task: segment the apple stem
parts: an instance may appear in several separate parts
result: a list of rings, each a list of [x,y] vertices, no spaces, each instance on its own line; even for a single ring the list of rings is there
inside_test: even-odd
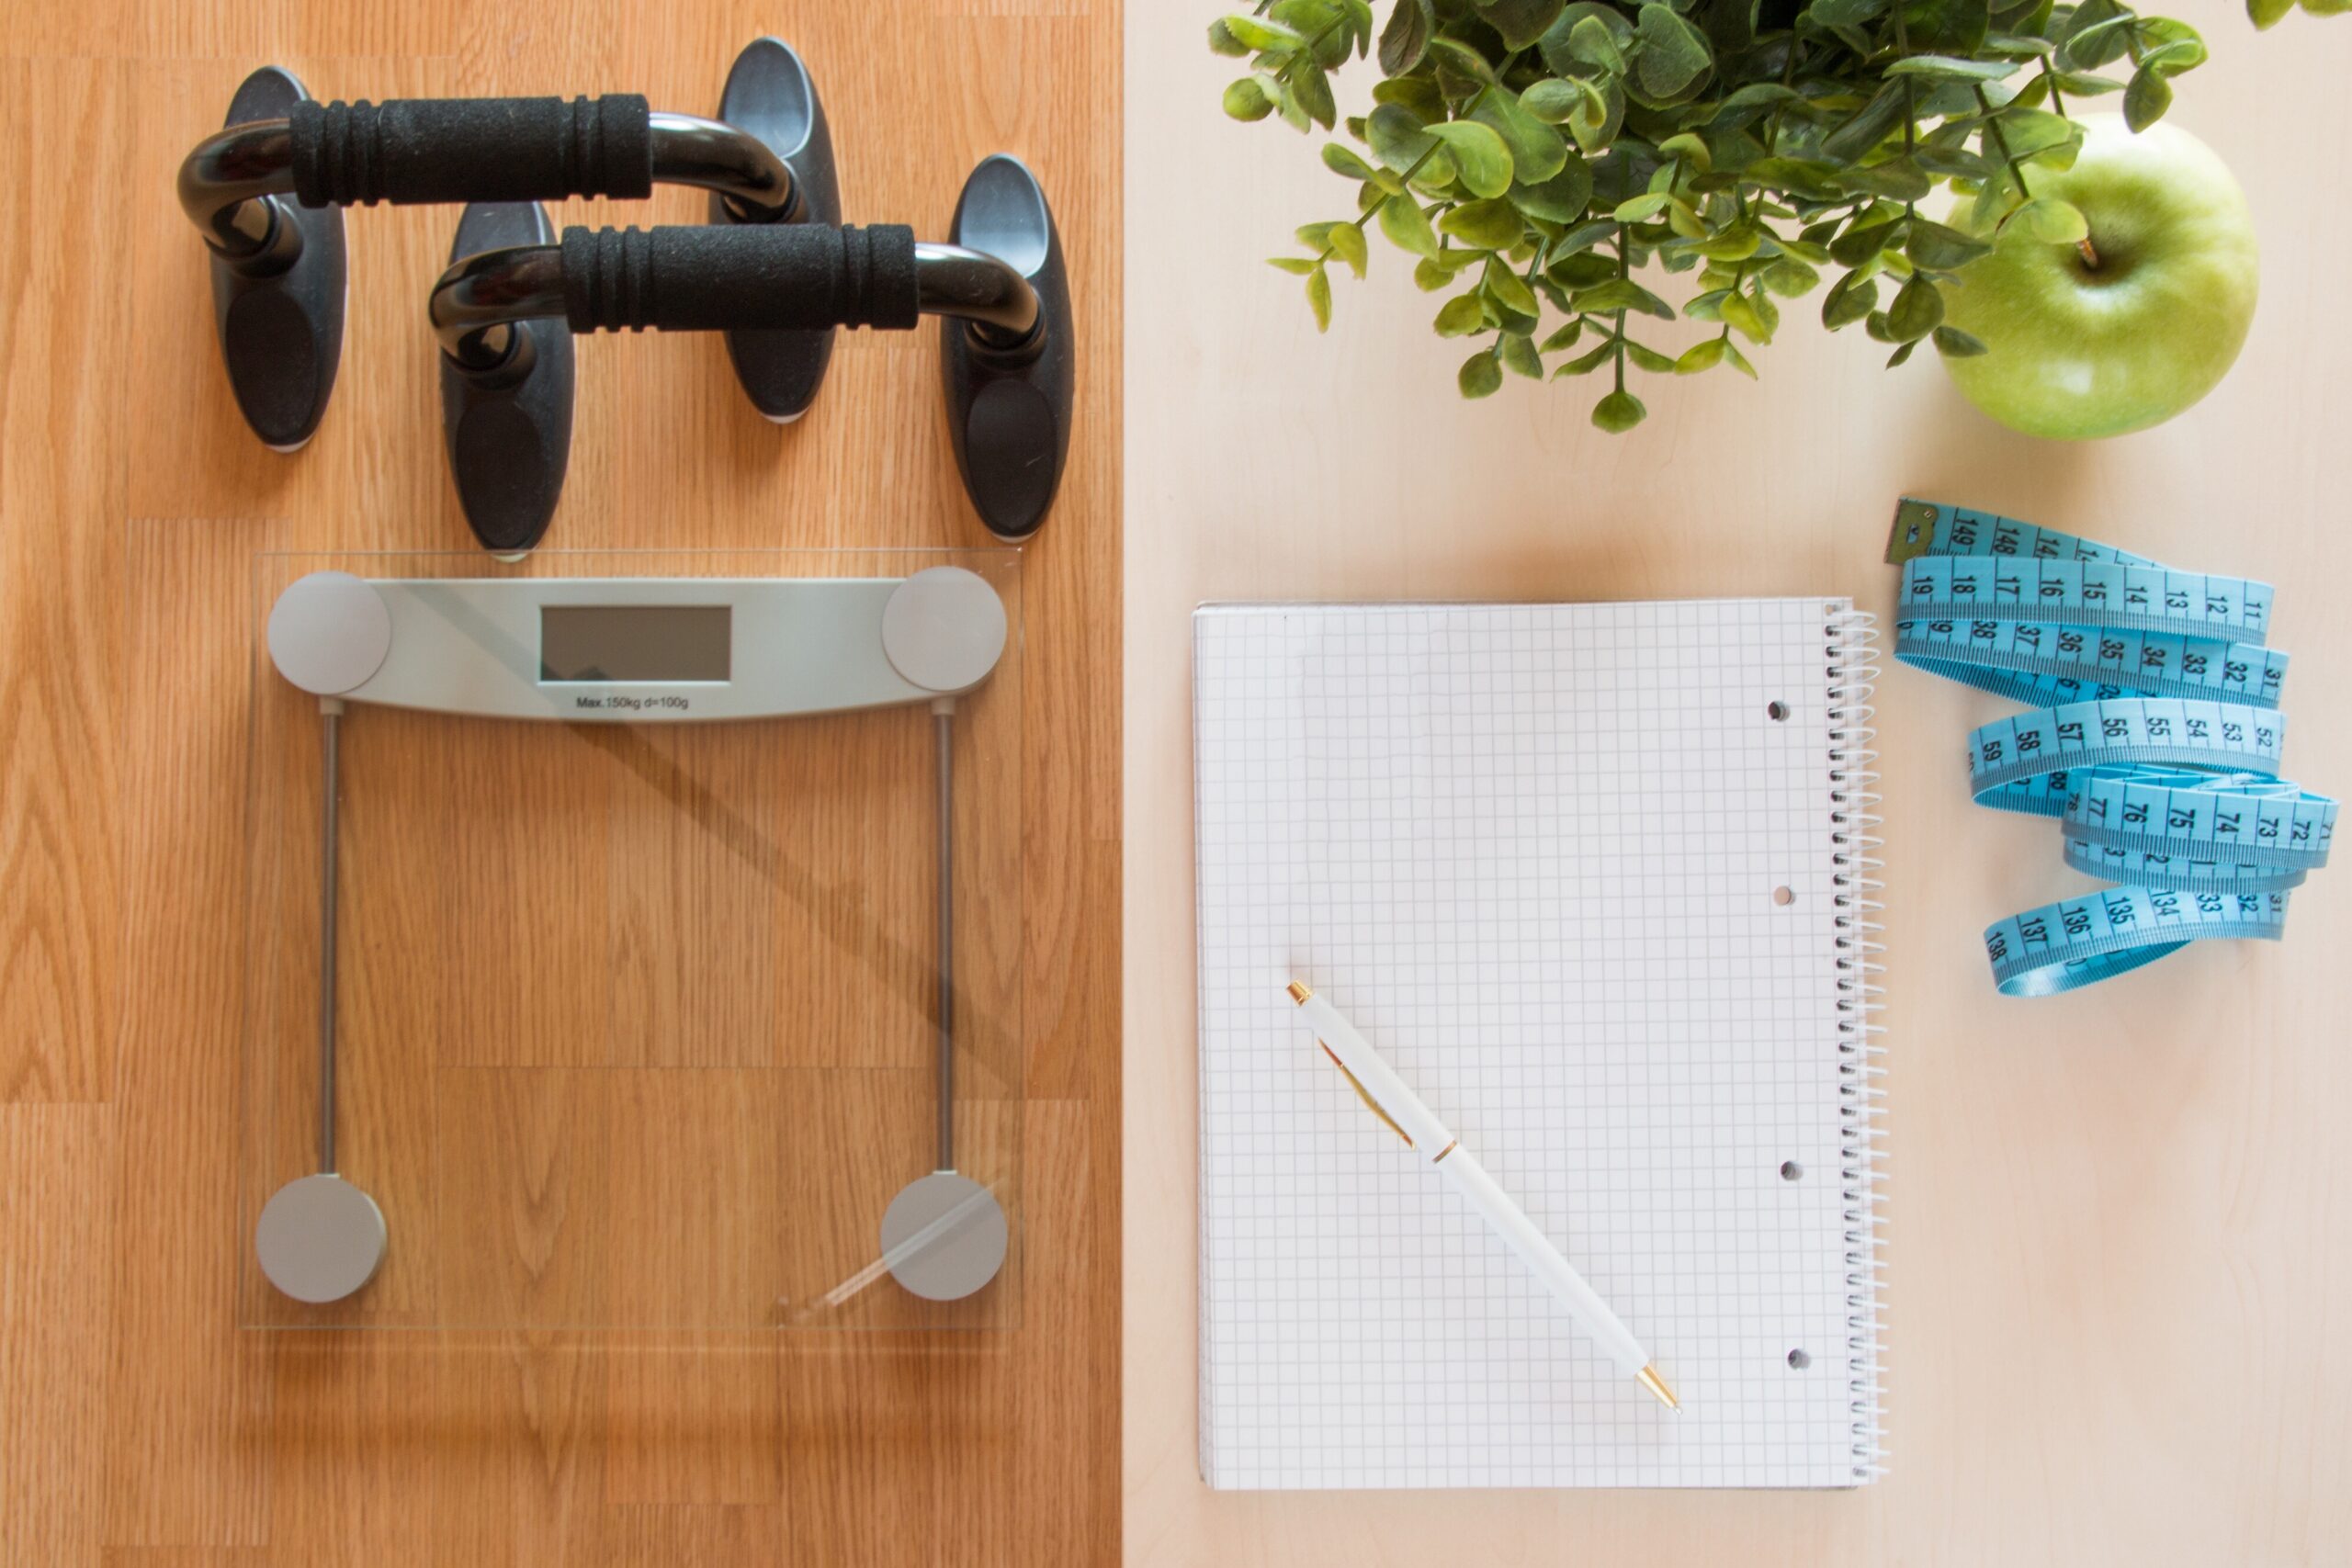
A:
[[[2099,255],[2087,235],[2077,242],[2077,247],[2086,265],[2094,270],[2098,269],[2101,264]]]

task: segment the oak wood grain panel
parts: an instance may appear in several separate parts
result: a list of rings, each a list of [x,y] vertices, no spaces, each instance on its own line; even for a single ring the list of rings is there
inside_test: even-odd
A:
[[[307,1562],[903,1562],[910,1538],[878,1531],[867,1504],[901,1499],[929,1561],[1108,1562],[1116,1549],[1118,1030],[1119,298],[1118,7],[1105,0],[646,8],[593,0],[517,8],[330,6],[322,0],[30,0],[0,37],[1,209],[19,241],[0,257],[0,855],[16,896],[0,911],[0,1100],[102,1101],[85,1149],[37,1148],[50,1175],[99,1167],[101,1256],[84,1264],[0,1226],[0,1312],[30,1314],[42,1359],[14,1417],[67,1442],[10,1452],[6,1485],[55,1483],[81,1443],[86,1491],[51,1485],[40,1519],[85,1517],[89,1535],[40,1537],[119,1568],[248,1568]],[[958,833],[976,857],[958,909],[987,943],[962,959],[964,1162],[1011,1184],[1017,1280],[1074,1291],[1032,1311],[1023,1290],[981,1298],[982,1328],[686,1335],[671,1377],[639,1337],[401,1330],[292,1337],[238,1325],[297,1319],[255,1274],[245,1231],[266,1189],[311,1154],[316,711],[255,671],[261,551],[470,550],[444,465],[424,290],[446,259],[454,212],[379,208],[350,213],[351,306],[341,379],[319,437],[291,459],[261,450],[237,419],[218,359],[200,250],[169,197],[172,170],[255,64],[287,64],[321,97],[644,90],[659,107],[709,113],[733,53],[774,28],[812,62],[835,130],[850,216],[943,233],[963,174],[988,151],[1020,152],[1052,192],[1080,310],[1080,428],[1057,517],[1024,556],[1022,671],[969,705]],[[922,1161],[930,1109],[929,737],[918,720],[807,781],[825,804],[791,826],[763,741],[680,732],[629,749],[363,711],[345,729],[344,1165],[398,1215],[385,1272],[344,1315],[379,1325],[701,1311],[738,1328],[843,1262],[871,1262],[870,1218],[797,1227],[781,1096],[804,1071],[892,1062],[872,1120],[834,1145],[879,1204]],[[646,335],[583,342],[572,465],[551,546],[671,549],[978,546],[936,395],[937,332],[846,336],[819,406],[782,430],[748,408],[716,337]],[[844,926],[782,937],[803,897],[858,877],[904,889]],[[561,203],[558,222],[699,221],[700,199],[673,189],[644,204]],[[987,901],[1017,885],[1024,930],[990,930]],[[838,976],[844,946],[880,999],[861,1010]],[[120,193],[58,217],[62,190]],[[855,862],[812,851],[869,834]],[[1046,1122],[1020,1100],[1063,1096]],[[1022,1190],[1034,1158],[1056,1191]]]
[[[88,1106],[0,1106],[0,1258],[7,1260],[12,1288],[0,1292],[0,1411],[19,1413],[0,1428],[0,1561],[95,1568],[104,1517],[106,1407],[87,1393],[104,1382],[103,1344],[85,1326],[107,1317],[109,1276],[98,1264],[110,1251],[112,1214],[101,1200],[114,1170],[117,1114],[109,1108]],[[32,1412],[53,1413],[38,1427],[21,1416]]]
[[[119,754],[110,720],[117,705],[124,454],[112,438],[116,389],[130,355],[121,317],[129,226],[120,203],[97,202],[75,223],[31,220],[0,254],[0,885],[9,891],[0,906],[0,1100],[94,1101],[112,1098],[119,976],[112,961],[120,922],[118,822]],[[0,186],[24,200],[110,183],[128,152],[129,69],[102,60],[0,63]]]
[[[488,1562],[566,1563],[588,1559],[602,1539],[595,1514],[603,1499],[608,1378],[604,1352],[594,1341],[574,1335],[506,1334],[449,1336],[435,1357],[435,1411],[432,1427],[419,1436],[429,1450],[433,1472],[430,1486],[412,1500],[429,1508],[430,1557],[435,1568],[468,1568]]]
[[[246,1546],[266,1541],[268,1464],[252,1432],[267,1418],[267,1347],[234,1327],[236,1284],[250,1249],[237,1222],[238,1077],[244,1010],[245,798],[249,675],[243,638],[218,635],[248,614],[249,553],[258,525],[242,522],[143,523],[127,525],[123,807],[126,922],[122,939],[124,1076],[114,1171],[101,1199],[112,1207],[110,1312],[87,1328],[107,1344],[106,1545]]]

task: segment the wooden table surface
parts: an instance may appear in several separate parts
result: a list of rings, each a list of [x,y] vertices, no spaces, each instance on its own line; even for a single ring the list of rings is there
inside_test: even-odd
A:
[[[715,4],[19,0],[0,33],[0,1563],[26,1568],[252,1568],[374,1564],[1092,1563],[1117,1552],[1119,263],[1118,8],[1108,0]],[[802,51],[828,109],[852,221],[904,221],[943,238],[966,173],[989,151],[1022,153],[1051,193],[1069,261],[1080,331],[1078,431],[1057,513],[1023,558],[1021,680],[990,694],[1019,758],[1018,831],[984,833],[996,888],[1019,878],[1018,964],[979,963],[1020,980],[993,1079],[1012,1104],[1022,1190],[1020,1320],[1008,1332],[548,1333],[548,1323],[699,1325],[700,1282],[773,1287],[778,1249],[818,1240],[787,1168],[924,1127],[926,1006],[883,998],[829,1042],[813,1136],[794,1137],[778,1104],[809,1105],[749,1021],[819,1019],[792,978],[841,940],[796,893],[813,877],[849,912],[868,871],[848,854],[792,861],[804,827],[869,838],[906,889],[928,886],[922,730],[831,719],[755,755],[755,726],[681,731],[510,727],[477,748],[417,717],[361,711],[350,720],[345,870],[396,895],[346,900],[345,1021],[355,1054],[343,1153],[396,1197],[390,1263],[360,1315],[533,1331],[278,1333],[253,1329],[250,1185],[269,1142],[248,1135],[254,1021],[307,1007],[305,964],[262,955],[272,936],[307,950],[316,753],[300,702],[255,668],[257,551],[472,550],[447,471],[425,305],[458,215],[447,208],[352,211],[350,322],[339,385],[316,439],[291,458],[264,451],[236,415],[214,339],[202,246],[174,201],[174,171],[256,65],[288,65],[322,98],[644,92],[656,108],[710,114],[737,51],[769,31]],[[817,406],[784,430],[757,417],[713,334],[583,340],[570,481],[548,548],[964,547],[989,544],[955,472],[930,330],[845,337]],[[557,821],[636,835],[634,893],[552,878],[528,825]],[[368,1107],[371,1040],[443,1050],[437,1174],[426,1097]],[[472,1273],[435,1272],[431,1179],[498,1181],[492,1202],[440,1206],[483,1227]],[[668,186],[645,204],[564,203],[558,223],[701,222],[701,193]],[[739,857],[694,813],[712,801],[795,825]],[[716,1172],[742,1201],[684,1224],[670,1200]],[[696,925],[752,970],[697,991]],[[929,920],[895,903],[876,917],[913,944],[904,980],[929,964]],[[861,822],[879,758],[918,788]],[[451,820],[503,783],[530,808]],[[662,1040],[744,1057],[661,1060]]]
[[[1883,349],[1792,312],[1755,385],[1730,376],[1641,385],[1652,419],[1626,438],[1589,426],[1589,384],[1509,382],[1490,401],[1461,404],[1451,385],[1464,346],[1435,339],[1399,254],[1375,240],[1370,282],[1336,278],[1332,331],[1316,335],[1297,282],[1265,266],[1300,222],[1346,214],[1351,191],[1284,128],[1225,120],[1216,96],[1237,68],[1203,47],[1214,5],[1128,5],[1126,882],[1125,1543],[1132,1564],[1609,1563],[1881,1564],[2304,1563],[2352,1559],[2352,1052],[2346,1050],[2352,870],[2324,872],[2299,896],[2284,945],[2211,945],[2086,992],[2029,1003],[1993,993],[1976,937],[1990,920],[2075,889],[2049,826],[1972,807],[1960,764],[1965,730],[2013,706],[1899,667],[1877,689],[1885,800],[1890,1151],[1887,1476],[1867,1490],[1833,1493],[1211,1494],[1195,1466],[1195,1104],[1189,611],[1204,598],[1611,599],[1831,592],[1885,613],[1897,575],[1880,562],[1894,500],[1905,491],[1972,503],[2117,543],[2179,565],[2276,581],[2294,773],[2316,788],[2352,793],[2352,615],[2339,596],[2352,578],[2345,257],[2352,244],[2352,24],[2300,17],[2256,36],[2234,2],[2168,7],[2203,28],[2215,59],[2180,83],[2175,118],[2214,144],[2245,183],[2263,246],[2262,308],[2237,368],[2204,403],[2159,430],[2087,446],[2010,435],[1968,408],[1931,362],[1883,373]]]

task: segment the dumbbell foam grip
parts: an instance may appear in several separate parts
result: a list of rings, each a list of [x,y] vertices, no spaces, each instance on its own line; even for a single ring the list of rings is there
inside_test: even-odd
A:
[[[912,229],[899,224],[833,228],[817,223],[613,230],[571,227],[563,232],[561,260],[569,324],[575,332],[654,328],[666,331],[855,327],[910,330],[919,319]]]
[[[296,197],[304,206],[554,200],[575,195],[641,199],[652,190],[652,156],[648,100],[639,95],[609,95],[594,98],[532,97],[297,103],[289,115]]]

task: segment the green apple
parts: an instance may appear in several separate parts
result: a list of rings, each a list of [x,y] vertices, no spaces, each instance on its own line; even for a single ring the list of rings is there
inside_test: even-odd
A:
[[[2030,165],[2026,174],[2032,197],[2060,198],[2082,211],[2089,230],[2084,243],[2052,243],[2012,223],[1991,253],[1965,265],[1946,293],[1948,323],[1983,341],[1987,354],[1943,360],[1955,383],[1978,408],[2013,429],[2041,436],[2077,439],[2107,436],[2153,426],[2191,406],[2220,382],[2241,351],[2256,308],[2259,257],[2243,191],[2218,154],[2187,130],[2161,122],[2135,134],[2116,116],[2084,117],[2085,141],[2070,171]],[[1971,227],[1966,199],[1951,221],[1983,237],[1991,226]]]

